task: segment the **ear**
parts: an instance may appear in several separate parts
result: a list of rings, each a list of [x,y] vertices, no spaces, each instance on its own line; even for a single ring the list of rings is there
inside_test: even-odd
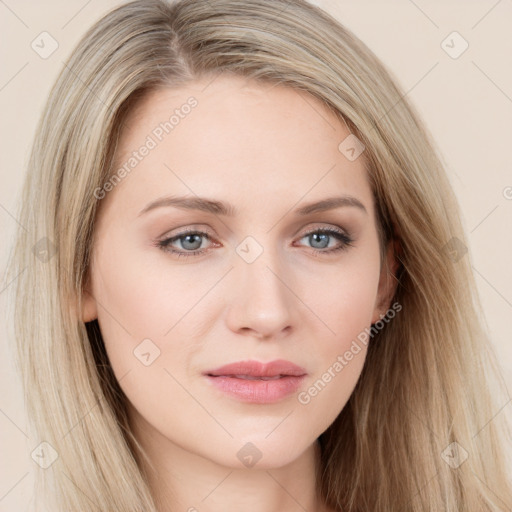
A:
[[[88,276],[84,285],[82,297],[82,321],[85,323],[89,322],[97,318],[97,306],[96,301],[93,296],[91,292],[90,282]]]
[[[398,257],[401,252],[400,242],[398,238],[393,238],[388,244],[384,261],[382,262],[375,308],[372,317],[372,324],[381,319],[381,316],[384,316],[391,305],[391,301],[395,293],[398,283],[396,275],[399,265],[399,261]]]

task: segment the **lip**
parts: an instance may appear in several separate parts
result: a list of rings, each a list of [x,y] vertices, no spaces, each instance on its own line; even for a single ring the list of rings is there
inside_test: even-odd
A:
[[[251,403],[274,403],[283,399],[297,390],[307,374],[305,369],[289,361],[280,359],[265,363],[254,361],[241,361],[229,364],[203,373],[210,383],[218,389],[231,396],[241,401]]]
[[[225,376],[244,375],[256,377],[274,377],[279,375],[294,376],[301,376],[307,373],[305,369],[289,361],[278,359],[265,364],[254,360],[240,361],[223,366],[203,373],[207,375],[218,376]]]

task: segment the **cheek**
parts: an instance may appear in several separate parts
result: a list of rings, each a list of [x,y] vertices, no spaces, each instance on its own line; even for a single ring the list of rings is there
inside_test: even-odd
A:
[[[130,236],[114,233],[105,238],[104,245],[100,246],[95,260],[98,264],[93,271],[93,292],[98,304],[98,316],[107,343],[136,344],[147,338],[161,339],[189,312],[205,293],[210,285],[204,280],[196,280],[197,274],[191,268],[170,263],[166,259],[165,254],[155,247],[141,247],[138,241],[128,241]],[[215,276],[210,276],[213,284]]]
[[[200,350],[203,338],[198,333],[207,318],[218,318],[218,302],[204,296],[218,281],[219,273],[205,267],[204,275],[193,270],[193,266],[172,265],[154,248],[139,250],[134,242],[132,247],[123,246],[123,236],[109,238],[99,249],[95,260],[99,263],[93,270],[93,293],[98,303],[98,320],[109,359],[115,375],[128,398],[139,410],[158,411],[164,402],[185,402],[189,397],[171,376],[181,381],[195,353]]]
[[[190,276],[185,280],[186,273],[177,270],[163,274],[161,266],[149,264],[138,251],[124,249],[121,243],[112,240],[105,252],[99,254],[93,280],[93,292],[98,304],[98,321],[110,363],[121,388],[131,404],[148,422],[158,424],[159,420],[163,420],[160,426],[164,432],[172,417],[163,412],[173,413],[172,405],[181,404],[184,410],[189,397],[171,376],[175,375],[180,383],[183,379],[174,368],[186,368],[191,346],[183,342],[194,315],[186,315],[200,298],[198,289],[190,286]]]
[[[300,298],[309,308],[314,315],[319,320],[317,337],[324,341],[321,351],[325,357],[330,356],[336,351],[345,349],[345,346],[363,330],[370,325],[375,308],[379,281],[380,265],[377,252],[378,246],[371,247],[349,253],[333,265],[327,266],[317,265],[313,271],[304,277],[299,278],[300,285]]]
[[[151,352],[152,359],[157,354],[164,334],[169,331],[182,315],[183,303],[176,299],[176,288],[182,290],[179,280],[171,283],[163,279],[156,268],[143,259],[140,252],[131,247],[123,246],[123,237],[112,237],[99,248],[95,259],[98,263],[93,270],[93,293],[97,302],[98,320],[108,354],[116,375],[122,375],[141,363],[138,351]]]
[[[359,378],[366,358],[369,330],[377,296],[378,282],[380,269],[378,258],[358,256],[357,262],[352,260],[335,272],[331,272],[329,282],[325,276],[329,285],[310,293],[306,300],[308,304],[315,304],[311,309],[320,313],[323,329],[317,331],[313,356],[316,362],[315,371],[297,397],[297,401],[305,416],[318,418],[321,430],[325,430],[335,419],[348,401]],[[319,428],[318,424],[311,424],[311,428]]]

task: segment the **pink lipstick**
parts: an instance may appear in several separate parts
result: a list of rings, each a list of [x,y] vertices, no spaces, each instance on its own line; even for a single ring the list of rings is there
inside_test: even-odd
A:
[[[241,361],[223,366],[203,373],[214,387],[241,401],[260,404],[276,402],[295,392],[299,387],[307,373],[305,369],[290,362],[282,359],[266,363],[255,361]]]

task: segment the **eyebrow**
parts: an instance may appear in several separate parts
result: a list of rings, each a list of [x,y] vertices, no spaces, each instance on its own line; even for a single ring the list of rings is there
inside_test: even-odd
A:
[[[197,210],[220,215],[232,217],[238,214],[236,208],[230,204],[202,197],[169,196],[155,200],[144,207],[139,214],[139,216],[154,209],[164,207],[174,207],[189,210]],[[325,211],[341,207],[355,207],[366,213],[368,213],[364,205],[356,197],[345,195],[341,196],[331,197],[315,202],[307,204],[297,209],[295,213],[302,216]]]

